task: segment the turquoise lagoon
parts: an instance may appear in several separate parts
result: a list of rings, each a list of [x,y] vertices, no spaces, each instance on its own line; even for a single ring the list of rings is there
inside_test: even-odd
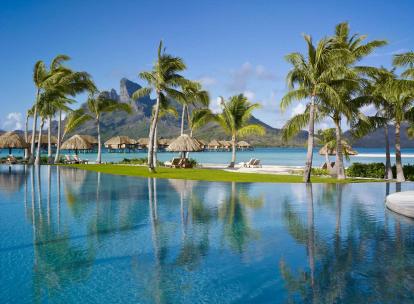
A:
[[[387,193],[414,189],[414,184],[379,183],[338,185],[312,184],[217,183],[196,181],[139,178],[100,174],[71,168],[15,166],[11,168],[4,166],[0,169],[0,298],[2,303],[291,303],[414,303],[414,221],[395,214],[384,207],[384,199]]]
[[[237,162],[246,162],[251,158],[259,158],[264,165],[276,165],[299,166],[303,166],[306,158],[306,148],[281,147],[264,148],[259,147],[252,151],[237,151]],[[359,153],[359,155],[350,157],[349,161],[345,160],[346,166],[354,162],[370,163],[375,162],[385,162],[385,151],[381,148],[355,148]],[[231,152],[199,152],[195,153],[190,153],[190,157],[196,159],[199,163],[208,164],[226,164],[230,162],[231,158]],[[140,158],[147,157],[146,151],[142,151],[135,153],[109,153],[103,148],[102,160],[105,162],[118,162],[126,158]],[[414,164],[414,149],[402,149],[403,157],[404,164]],[[176,153],[166,152],[158,152],[158,159],[162,161],[170,160],[178,155]],[[325,162],[325,157],[318,154],[319,149],[315,147],[314,154],[314,165],[319,166]],[[97,153],[81,154],[81,158],[91,161],[96,161]],[[17,156],[23,156],[22,151],[16,150],[12,153]],[[0,152],[0,157],[7,156],[8,151],[4,150]],[[395,155],[392,154],[391,162],[395,163]],[[45,150],[42,155],[48,155]],[[335,161],[332,155],[330,160]],[[68,152],[63,151],[62,156]]]

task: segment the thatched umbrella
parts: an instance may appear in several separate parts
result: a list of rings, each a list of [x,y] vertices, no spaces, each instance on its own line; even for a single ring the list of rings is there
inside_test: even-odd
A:
[[[111,138],[104,143],[105,147],[107,147],[111,148],[115,146],[115,147],[119,148],[134,144],[131,139],[127,136],[116,136]]]
[[[12,149],[23,149],[28,148],[28,145],[23,138],[23,137],[18,134],[14,132],[7,132],[0,136],[0,149],[9,149],[9,154],[11,154]]]
[[[191,137],[187,134],[183,134],[176,139],[168,146],[167,151],[176,152],[195,152],[200,151],[203,149],[202,148],[196,139]]]
[[[94,137],[90,135],[78,135],[82,137],[87,141],[93,145],[97,145],[98,143],[98,142],[97,138]]]
[[[328,148],[328,145],[325,145],[319,150],[319,154],[322,155],[327,155],[325,154],[332,155],[336,155],[336,147],[330,148]],[[343,150],[344,150],[344,154],[349,155],[357,155],[358,153],[357,151],[353,150],[351,146],[347,143],[346,142],[342,142]]]
[[[74,135],[63,143],[61,147],[62,150],[75,150],[76,155],[78,152],[78,150],[89,150],[92,148],[92,144],[83,137],[79,135]]]

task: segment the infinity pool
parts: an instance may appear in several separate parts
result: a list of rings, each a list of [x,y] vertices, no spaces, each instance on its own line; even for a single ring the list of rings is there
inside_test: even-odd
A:
[[[383,207],[386,192],[414,189],[414,184],[389,184],[381,183],[338,185],[316,184],[311,185],[295,184],[226,183],[138,178],[99,174],[76,169],[41,166],[40,170],[34,167],[0,167],[0,303],[285,303],[414,303],[414,221],[397,215]]]

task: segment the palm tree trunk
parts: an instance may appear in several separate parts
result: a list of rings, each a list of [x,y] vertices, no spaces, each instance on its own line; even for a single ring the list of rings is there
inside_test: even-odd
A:
[[[345,175],[344,165],[343,160],[343,155],[342,136],[341,127],[340,125],[341,121],[339,117],[335,122],[336,132],[336,139],[337,143],[336,148],[336,165],[335,163],[337,174],[337,179],[342,180],[346,178]]]
[[[183,104],[182,110],[181,123],[181,129],[180,133],[181,131],[180,135],[183,135],[184,133],[184,125],[185,115],[186,109],[186,105]]]
[[[306,183],[310,182],[313,155],[314,135],[314,124],[315,108],[315,104],[314,102],[315,96],[311,97],[310,107],[309,118],[308,134],[308,138],[307,157],[306,162],[304,170],[304,174],[303,179]]]
[[[327,168],[327,169],[330,174],[331,169],[332,169],[330,161],[328,152],[326,152],[325,155],[325,161]]]
[[[96,120],[97,127],[98,139],[98,151],[96,163],[100,164],[101,162],[101,138],[100,129],[100,125],[99,116]]]
[[[44,119],[42,118],[39,130],[38,139],[37,148],[37,152],[35,161],[35,165],[40,165],[41,151],[41,142],[42,130],[44,123]]]
[[[154,148],[153,162],[153,166],[156,167],[157,163],[157,150],[158,146],[157,141],[157,131],[158,127],[156,125],[155,129],[155,133]]]
[[[158,121],[160,102],[160,92],[157,92],[157,98],[154,116],[151,123],[149,135],[148,156],[148,167],[150,172],[155,172],[155,167],[153,162],[154,160],[154,147],[155,129],[157,125]]]
[[[390,151],[389,136],[388,124],[385,124],[384,129],[385,140],[386,156],[385,173],[384,178],[387,179],[393,179],[393,175],[391,165]]]
[[[402,164],[401,154],[400,135],[400,124],[401,123],[397,122],[395,124],[395,145],[396,161],[396,165],[397,181],[400,182],[404,182],[405,180]]]
[[[28,127],[29,113],[27,112],[26,111],[25,127],[24,138],[27,145],[28,142]],[[29,156],[29,149],[27,148],[25,148],[24,152],[24,156],[25,160],[28,160]]]
[[[33,116],[32,139],[31,137],[31,146],[29,158],[29,164],[33,164],[34,160],[35,139],[35,137],[37,126],[37,110],[38,102],[40,94],[40,90],[38,88],[37,92],[36,99]]]
[[[229,168],[233,168],[235,167],[236,155],[236,135],[233,135],[232,138],[232,157],[231,162],[229,166]]]
[[[50,115],[48,118],[48,164],[53,164],[52,152],[51,139],[51,129],[52,119]]]
[[[55,158],[55,163],[59,162],[61,139],[61,128],[62,112],[63,111],[59,110],[58,126],[57,143]]]

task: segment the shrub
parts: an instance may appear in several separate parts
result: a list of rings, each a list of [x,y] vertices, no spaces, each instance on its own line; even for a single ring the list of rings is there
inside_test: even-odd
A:
[[[311,175],[318,176],[329,175],[328,171],[327,169],[317,168],[312,168],[311,173]]]
[[[414,165],[404,165],[403,168],[403,170],[406,180],[413,181],[414,181]],[[392,167],[393,176],[396,176],[396,167],[394,164]]]
[[[190,163],[192,167],[196,167],[198,164],[196,160],[192,158],[189,159],[189,163]]]
[[[383,163],[371,163],[367,164],[359,163],[353,163],[346,171],[346,175],[350,177],[357,177],[378,178],[384,178],[385,166]]]
[[[148,161],[148,158],[131,158],[133,159],[124,158],[123,160],[118,163],[123,164],[133,164],[146,165]],[[163,162],[157,160],[157,166],[163,166]]]

